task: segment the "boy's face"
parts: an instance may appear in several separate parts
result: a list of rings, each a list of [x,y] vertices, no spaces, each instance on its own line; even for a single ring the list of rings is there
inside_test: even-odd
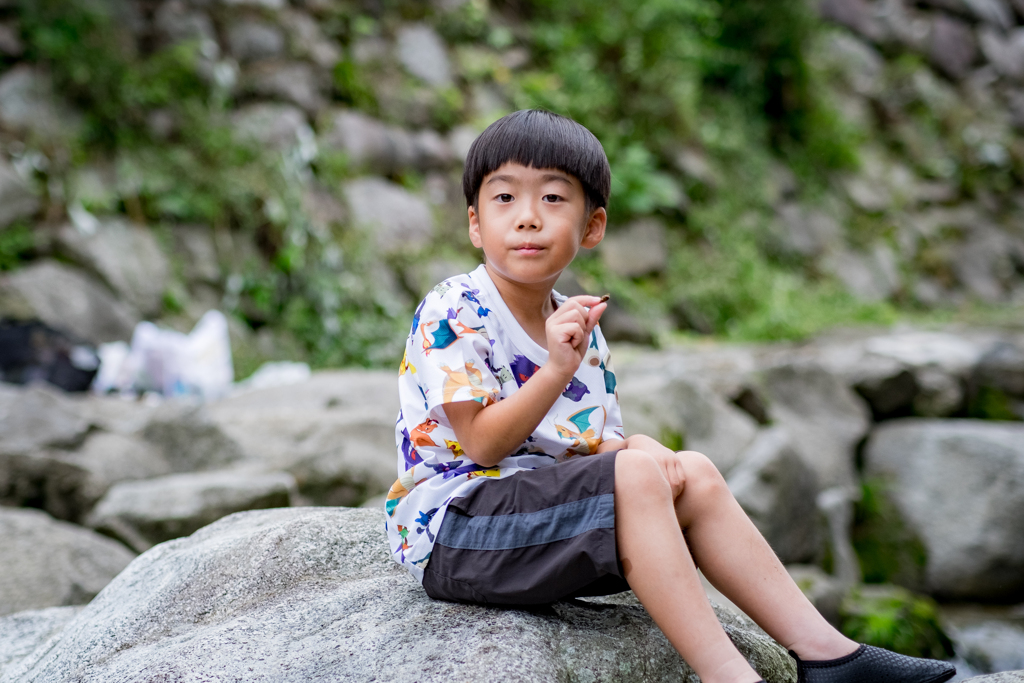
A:
[[[476,208],[469,207],[469,235],[474,246],[484,250],[489,271],[507,281],[525,285],[552,285],[564,268],[569,265],[581,247],[594,248],[603,238],[607,220],[605,208],[599,208],[587,213],[585,191],[577,178],[559,170],[531,168],[514,163],[506,163],[485,177],[481,185]]]

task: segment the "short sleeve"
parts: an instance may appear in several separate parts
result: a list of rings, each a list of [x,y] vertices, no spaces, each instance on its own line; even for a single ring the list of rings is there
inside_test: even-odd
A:
[[[442,297],[433,292],[424,301],[408,340],[406,358],[411,367],[415,368],[414,376],[425,400],[428,413],[437,417],[435,409],[445,403],[477,401],[485,406],[497,401],[501,386],[492,369],[492,341],[484,324],[474,309],[455,297]]]
[[[604,372],[604,388],[607,399],[607,415],[602,433],[602,441],[620,440],[625,438],[622,416],[618,398],[617,381],[612,361],[612,354],[599,328],[596,328],[598,340],[598,346],[601,353],[600,369]]]

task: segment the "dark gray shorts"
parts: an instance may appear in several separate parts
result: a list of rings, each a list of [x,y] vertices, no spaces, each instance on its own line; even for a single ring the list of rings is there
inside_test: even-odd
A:
[[[618,558],[615,535],[614,480],[616,451],[603,454],[579,457],[555,465],[518,473],[508,478],[483,482],[466,496],[454,499],[449,506],[424,573],[423,586],[430,597],[459,602],[498,605],[543,605],[574,597],[606,595],[629,590]]]

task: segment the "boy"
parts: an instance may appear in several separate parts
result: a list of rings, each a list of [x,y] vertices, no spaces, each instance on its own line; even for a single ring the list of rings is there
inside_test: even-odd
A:
[[[949,679],[956,670],[944,662],[909,658],[854,643],[832,628],[809,603],[732,496],[712,462],[697,452],[675,453],[646,436],[624,437],[608,348],[597,325],[607,303],[595,296],[561,297],[552,287],[581,247],[594,248],[604,236],[611,173],[602,146],[590,132],[573,121],[546,111],[516,111],[491,125],[471,146],[462,183],[468,206],[470,241],[484,253],[485,264],[468,274],[449,278],[432,290],[417,309],[400,370],[401,409],[396,427],[400,477],[387,497],[388,533],[394,557],[418,579],[432,598],[484,604],[527,605],[632,589],[670,641],[705,683],[754,683],[760,680],[720,626],[701,585],[697,569],[798,659],[799,681],[836,683],[868,681],[935,683]]]

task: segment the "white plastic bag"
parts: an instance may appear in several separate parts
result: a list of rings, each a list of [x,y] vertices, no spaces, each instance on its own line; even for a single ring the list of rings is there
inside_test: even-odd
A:
[[[134,331],[130,348],[122,342],[101,345],[99,351],[101,366],[93,385],[94,391],[105,393],[113,390],[123,393],[136,393],[157,392],[166,397],[192,396],[208,401],[223,397],[230,391],[233,378],[233,371],[227,322],[223,314],[215,309],[205,313],[189,334],[159,328],[151,322],[138,323]]]

